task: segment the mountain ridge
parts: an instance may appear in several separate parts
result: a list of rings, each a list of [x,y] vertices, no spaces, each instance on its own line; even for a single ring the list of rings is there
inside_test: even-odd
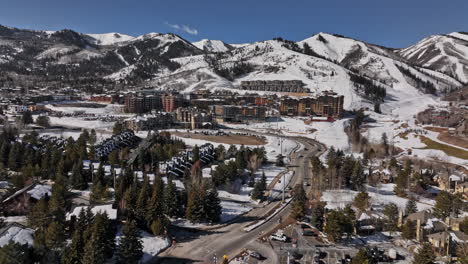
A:
[[[333,90],[348,97],[347,107],[352,108],[382,104],[385,111],[385,102],[404,99],[408,96],[433,96],[464,86],[468,81],[468,72],[465,68],[468,60],[468,42],[464,40],[465,34],[453,32],[446,35],[430,36],[411,46],[401,49],[390,48],[335,34],[320,32],[300,41],[291,41],[280,38],[233,46],[220,41],[206,39],[191,43],[175,33],[150,33],[135,37],[119,33],[85,34],[71,30],[49,31],[26,30],[0,26],[0,85],[15,85],[46,86],[60,84],[78,87],[96,84],[113,87],[119,84],[156,87],[163,90],[175,90],[186,92],[200,89],[227,90],[246,93],[238,88],[241,80],[272,79],[293,79],[302,80],[312,93],[328,90]],[[424,52],[424,60],[417,56]]]

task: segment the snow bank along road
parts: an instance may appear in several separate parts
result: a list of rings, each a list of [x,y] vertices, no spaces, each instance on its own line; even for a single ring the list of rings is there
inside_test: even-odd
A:
[[[277,205],[280,201],[271,203],[263,208],[259,208],[255,209],[233,221],[232,224],[208,231],[193,232],[192,236],[183,231],[181,237],[176,237],[178,243],[174,246],[161,253],[157,258],[156,263],[168,264],[177,263],[211,263],[215,254],[220,259],[224,255],[232,257],[246,247],[253,249],[258,249],[263,255],[268,256],[267,262],[272,264],[279,263],[278,255],[269,247],[258,248],[258,243],[254,243],[258,238],[274,229],[280,219],[285,219],[289,214],[291,210],[291,204],[287,205],[273,217],[266,222],[250,232],[244,232],[244,227],[256,221]],[[302,184],[304,179],[308,178],[310,158],[315,155],[320,155],[325,151],[325,146],[311,139],[299,137],[290,137],[288,138],[304,145],[308,150],[301,148],[296,152],[290,154],[291,164],[291,170],[295,171],[294,175],[289,184],[292,188],[297,184]],[[267,248],[270,252],[264,252]]]

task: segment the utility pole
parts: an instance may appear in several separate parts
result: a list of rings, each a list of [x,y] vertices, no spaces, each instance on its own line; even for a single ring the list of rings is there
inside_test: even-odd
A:
[[[283,173],[283,181],[282,196],[282,201],[283,205],[285,201],[285,184],[286,186],[285,178],[285,174],[287,173]]]

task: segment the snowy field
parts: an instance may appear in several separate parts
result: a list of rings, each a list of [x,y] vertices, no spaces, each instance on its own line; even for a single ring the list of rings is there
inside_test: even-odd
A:
[[[84,120],[84,118],[74,117],[49,117],[50,119],[50,123],[51,125],[55,125],[69,127],[73,128],[98,129],[107,129],[111,130],[114,125],[115,122],[107,122],[99,120]]]
[[[122,109],[123,105],[113,104],[107,104],[103,107],[86,107],[64,106],[56,106],[49,104],[45,106],[51,110],[68,114],[72,114],[76,112],[83,112],[87,114],[104,115],[114,115],[118,113],[120,109]],[[84,102],[78,101],[80,102],[72,102],[75,103],[82,103],[84,104],[88,102]]]
[[[370,126],[364,134],[366,135],[371,142],[381,142],[382,133],[386,133],[389,140],[391,142],[396,146],[406,151],[410,149],[414,157],[445,161],[463,166],[468,169],[468,160],[462,159],[448,155],[444,152],[440,150],[430,149],[422,149],[427,146],[421,142],[418,134],[408,131],[411,130],[421,130],[425,131],[422,135],[436,142],[450,146],[461,150],[468,151],[468,149],[464,148],[441,141],[437,137],[439,133],[426,130],[421,126],[416,124],[413,115],[429,107],[427,102],[418,102],[410,102],[412,109],[414,105],[423,104],[417,110],[406,108],[409,106],[404,106],[400,109],[393,111],[391,115],[387,115],[377,114],[373,112],[366,112],[369,116],[377,121],[377,122],[369,124]],[[433,101],[428,101],[434,104],[439,109],[444,109],[446,106],[446,102]]]
[[[272,133],[273,131],[280,130],[283,136],[302,136],[317,140],[329,146],[334,146],[335,148],[346,149],[348,148],[348,141],[347,136],[344,131],[344,127],[349,120],[345,119],[338,120],[334,122],[314,122],[310,124],[304,124],[305,118],[300,118],[283,117],[278,120],[272,118],[273,122],[253,123],[248,125],[244,124],[229,124],[230,128],[247,129],[254,131]]]
[[[246,204],[242,204],[234,202],[226,201],[221,201],[222,212],[221,215],[221,222],[224,223],[228,222],[242,214],[243,214],[253,209],[252,208],[252,207]]]
[[[368,186],[367,191],[371,199],[371,204],[376,205],[385,205],[391,203],[395,203],[403,211],[408,200],[407,198],[398,197],[393,190],[395,184],[382,184],[380,188],[376,188]],[[355,197],[358,193],[357,191],[347,190],[330,190],[323,192],[321,200],[327,202],[327,208],[332,209],[344,208],[347,205],[352,203]],[[423,210],[432,208],[434,204],[434,200],[423,199],[417,202],[418,210]]]

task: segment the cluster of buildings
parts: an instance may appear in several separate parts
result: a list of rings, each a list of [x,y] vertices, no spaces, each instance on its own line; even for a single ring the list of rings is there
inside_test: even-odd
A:
[[[335,93],[326,91],[322,95],[315,97],[304,97],[296,99],[287,97],[281,99],[279,110],[281,115],[288,116],[318,116],[335,118],[339,118],[342,116],[343,112],[344,96],[340,96]]]
[[[119,149],[123,147],[133,147],[137,145],[140,141],[141,139],[134,134],[132,130],[126,130],[128,131],[123,131],[122,133],[115,135],[112,136],[112,137],[105,140],[96,146],[96,153],[98,157],[103,157],[107,156],[113,151]]]
[[[216,105],[211,107],[211,111],[213,114],[214,119],[217,123],[234,122],[258,122],[265,121],[266,117],[266,107],[262,106],[250,105],[241,106],[237,105]]]
[[[124,102],[125,106],[124,111],[128,113],[146,113],[154,110],[158,111],[171,112],[175,111],[179,107],[184,106],[188,104],[188,102],[182,95],[178,94],[172,94],[150,93],[152,94],[144,93],[140,93],[136,94],[130,94],[125,96]]]
[[[254,80],[252,81],[242,81],[240,85],[240,89],[244,90],[253,91],[263,91],[274,92],[295,93],[308,93],[311,91],[303,86],[306,84],[299,80]]]
[[[45,109],[45,104],[49,103],[66,101],[77,100],[82,100],[81,96],[63,95],[59,94],[49,95],[33,95],[24,94],[16,96],[0,96],[0,110],[13,115],[21,114],[27,111],[31,111],[31,112],[43,110]]]

